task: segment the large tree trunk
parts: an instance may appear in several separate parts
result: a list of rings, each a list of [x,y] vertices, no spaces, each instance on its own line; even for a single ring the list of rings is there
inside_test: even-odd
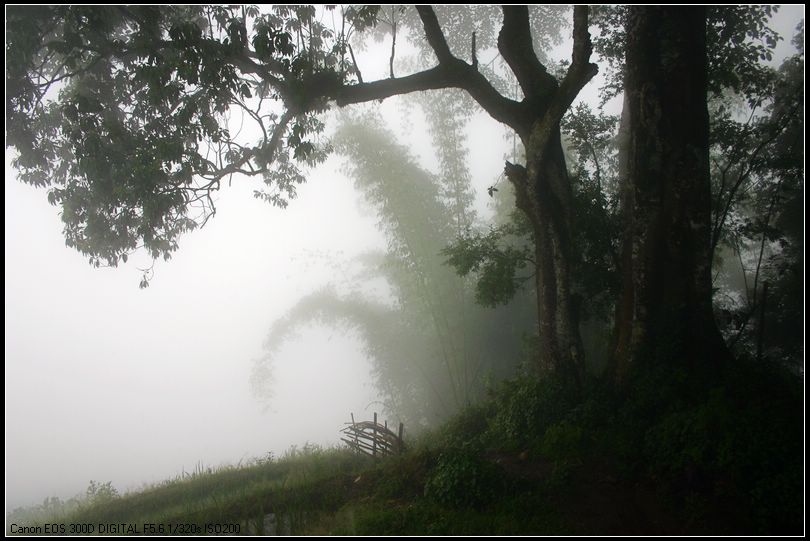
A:
[[[551,135],[547,138],[545,148],[538,148],[534,135],[523,140],[527,155],[527,168],[507,163],[506,174],[516,188],[517,205],[528,217],[533,227],[535,245],[536,281],[539,341],[538,363],[541,371],[553,373],[577,387],[581,386],[585,374],[575,298],[572,294],[571,262],[572,254],[572,194],[560,137],[559,125],[549,126]]]
[[[572,194],[560,138],[560,121],[581,89],[597,72],[597,66],[589,61],[592,48],[588,27],[589,11],[587,6],[574,7],[572,61],[562,81],[555,79],[539,61],[533,50],[528,8],[524,6],[503,6],[504,22],[498,37],[498,50],[512,70],[525,97],[519,104],[507,101],[502,107],[487,109],[491,114],[513,128],[520,136],[526,152],[526,167],[507,163],[505,173],[515,188],[518,208],[524,211],[533,226],[535,246],[539,333],[539,365],[542,370],[551,370],[572,384],[580,387],[584,373],[576,305],[572,292],[571,267],[572,237]],[[487,94],[471,86],[471,94],[487,108]],[[436,52],[439,57],[450,54],[442,47]]]
[[[622,258],[623,290],[617,312],[616,379],[621,382],[633,366],[643,362],[676,362],[709,364],[727,354],[712,314],[710,242],[709,123],[706,98],[707,74],[705,7],[637,7],[630,8],[627,27],[624,128],[627,135],[626,173],[622,179],[622,201],[624,224]]]

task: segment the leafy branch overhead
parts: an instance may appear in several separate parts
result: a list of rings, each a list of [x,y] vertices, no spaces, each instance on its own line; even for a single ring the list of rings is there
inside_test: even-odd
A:
[[[476,301],[482,305],[492,307],[509,302],[526,282],[534,278],[533,269],[532,249],[527,245],[509,243],[507,239],[521,234],[514,223],[508,223],[483,234],[469,233],[459,237],[441,252],[461,276],[473,275],[477,276],[476,287]]]
[[[350,7],[275,6],[266,10],[253,6],[17,6],[7,9],[7,144],[19,152],[14,164],[24,182],[50,188],[49,202],[62,206],[67,244],[87,255],[94,264],[116,265],[124,255],[143,245],[153,257],[169,257],[177,248],[177,236],[204,224],[216,211],[212,194],[234,173],[263,179],[266,187],[255,195],[282,207],[304,179],[298,166],[322,160],[330,149],[320,136],[324,125],[315,117],[333,101],[342,106],[420,90],[454,87],[466,90],[495,118],[517,126],[532,106],[503,97],[474,66],[452,55],[432,8],[417,8],[424,32],[439,62],[436,66],[407,76],[363,82],[350,43],[354,36],[377,23],[380,6]],[[251,122],[262,136],[252,142],[241,136]]]
[[[215,212],[212,194],[224,179],[235,173],[263,177],[273,190],[264,197],[281,205],[303,179],[293,161],[320,160],[324,150],[314,138],[323,126],[301,105],[280,110],[264,107],[269,99],[292,103],[296,94],[290,83],[302,77],[334,72],[326,67],[332,57],[313,46],[330,34],[326,28],[313,22],[305,27],[281,27],[291,8],[279,8],[274,14],[260,15],[256,8],[202,6],[180,7],[95,7],[41,6],[8,9],[7,59],[7,143],[20,153],[15,162],[23,182],[50,187],[49,202],[62,206],[67,244],[89,256],[92,263],[114,264],[142,244],[155,257],[168,257],[177,247],[176,236],[204,224]],[[231,132],[228,114],[237,110],[257,125],[263,137],[249,144]],[[248,48],[246,25],[254,26],[253,51]],[[301,10],[295,14],[303,21],[308,12]]]
[[[142,244],[155,257],[171,257],[179,234],[202,225],[216,212],[212,195],[233,173],[263,178],[267,187],[255,195],[282,206],[304,179],[297,166],[322,160],[328,148],[318,137],[324,126],[314,115],[326,108],[325,97],[312,90],[353,83],[354,68],[345,51],[351,33],[374,23],[375,8],[343,9],[340,34],[315,18],[313,7],[278,6],[263,14],[256,7],[186,6],[159,7],[153,6],[19,6],[7,10],[7,144],[19,152],[14,164],[24,182],[50,188],[49,202],[62,206],[67,244],[90,256],[91,263],[115,265]],[[245,141],[230,119],[237,112],[261,133],[259,141]]]
[[[460,89],[470,96],[489,116],[513,129],[526,149],[527,163],[523,174],[510,176],[523,209],[538,234],[535,259],[552,262],[535,275],[538,295],[543,295],[540,327],[560,325],[560,333],[541,333],[543,363],[581,368],[579,360],[555,359],[559,350],[579,359],[570,295],[571,196],[559,135],[559,122],[578,93],[598,71],[590,60],[589,7],[574,6],[571,62],[560,80],[549,72],[534,50],[530,9],[525,6],[503,6],[495,47],[516,79],[522,93],[503,93],[479,69],[475,48],[455,53],[435,10],[427,5],[415,8],[421,28],[409,28],[427,42],[434,58],[432,66],[397,78],[393,69],[397,28],[407,24],[403,12],[390,11],[392,43],[388,77],[364,83],[350,44],[352,34],[380,20],[381,7],[349,8],[275,5],[264,12],[255,7],[223,6],[50,6],[9,9],[7,57],[14,58],[8,72],[8,143],[20,152],[15,164],[25,182],[49,186],[51,201],[63,207],[66,241],[98,264],[117,265],[124,255],[143,245],[153,257],[171,257],[181,233],[202,225],[216,212],[212,194],[235,174],[263,179],[267,187],[255,195],[282,206],[304,179],[296,164],[316,162],[330,149],[318,137],[324,128],[316,117],[333,103],[342,106],[425,90]],[[246,122],[261,134],[259,141],[246,141],[242,133]]]

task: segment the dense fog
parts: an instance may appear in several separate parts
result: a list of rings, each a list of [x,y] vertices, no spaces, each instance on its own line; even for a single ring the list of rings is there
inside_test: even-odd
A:
[[[140,269],[151,265],[149,258],[134,258],[118,269],[90,267],[82,256],[64,245],[58,211],[47,204],[41,191],[14,181],[14,171],[6,165],[6,483],[8,508],[40,502],[46,496],[69,497],[83,492],[90,480],[111,481],[121,491],[205,467],[232,464],[310,443],[337,445],[339,430],[353,412],[359,420],[383,411],[366,356],[354,333],[310,324],[276,354],[272,399],[267,404],[250,392],[252,361],[261,356],[268,328],[307,293],[346,281],[354,257],[386,245],[372,210],[340,171],[343,159],[335,156],[314,170],[287,209],[276,209],[252,197],[251,181],[238,178],[218,194],[216,218],[181,241],[181,249],[170,262],[157,262],[149,289],[139,290]],[[479,185],[497,177],[504,148],[476,136],[470,137]],[[492,120],[480,117],[474,124],[479,134],[501,129]],[[479,190],[480,206],[485,210],[485,186]],[[396,103],[387,108],[395,115]]]

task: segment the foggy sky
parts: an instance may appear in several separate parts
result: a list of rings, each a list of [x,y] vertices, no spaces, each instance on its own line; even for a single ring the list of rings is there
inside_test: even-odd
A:
[[[340,443],[338,430],[352,412],[360,419],[383,411],[360,341],[337,330],[309,328],[276,354],[273,398],[269,412],[251,395],[249,381],[252,360],[262,355],[262,345],[269,327],[304,295],[329,284],[340,284],[352,257],[372,249],[385,249],[386,241],[376,228],[377,218],[339,169],[343,158],[333,157],[314,171],[287,209],[279,209],[251,197],[256,182],[238,178],[218,192],[216,216],[202,229],[181,237],[180,248],[169,262],[158,261],[150,287],[139,290],[140,269],[151,264],[147,255],[134,256],[117,268],[92,268],[81,254],[65,246],[58,209],[47,204],[44,192],[16,181],[7,156],[5,232],[6,480],[7,509],[40,502],[47,496],[69,497],[83,492],[91,480],[110,482],[121,492],[193,470],[199,461],[206,467],[229,464],[311,442],[327,445]],[[502,129],[485,116],[474,120],[470,142],[475,148],[471,170],[484,187],[499,175],[507,142],[499,135],[495,145],[486,135]],[[428,145],[413,149],[428,164],[435,160]],[[394,98],[384,105],[391,115],[401,108]],[[482,208],[487,198],[483,187],[479,191]],[[410,119],[420,129],[419,118]]]
[[[7,151],[5,193],[5,437],[6,509],[41,502],[45,496],[69,497],[83,492],[90,481],[111,482],[121,492],[192,471],[198,462],[211,467],[283,451],[295,443],[337,444],[338,430],[352,412],[363,419],[382,409],[359,340],[330,329],[309,328],[277,354],[272,410],[265,412],[249,390],[250,363],[262,354],[262,343],[269,327],[307,293],[340,280],[350,257],[387,244],[375,226],[377,219],[339,170],[341,159],[334,156],[313,172],[285,211],[252,198],[255,182],[239,177],[219,192],[216,217],[204,228],[180,238],[180,249],[169,263],[158,262],[150,288],[139,290],[140,268],[151,264],[143,253],[116,269],[93,269],[77,251],[65,247],[58,209],[47,204],[45,192],[17,182]],[[500,173],[507,146],[501,126],[482,114],[470,124],[471,167],[481,210],[486,204],[486,189]],[[422,125],[417,117],[412,138],[400,131],[428,167],[436,165]],[[783,10],[777,26],[788,36],[781,49],[792,53],[789,43],[803,6]],[[400,112],[399,98],[387,100],[383,108],[390,116]],[[387,67],[388,44],[379,45],[382,74]],[[598,84],[591,83],[582,97],[594,103]]]

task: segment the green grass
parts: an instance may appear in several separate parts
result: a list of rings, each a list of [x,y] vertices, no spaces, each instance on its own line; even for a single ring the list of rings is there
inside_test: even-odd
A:
[[[618,398],[596,387],[586,392],[584,401],[555,383],[526,378],[502,384],[488,400],[465,411],[439,429],[419,436],[402,455],[376,460],[345,450],[309,446],[244,466],[205,470],[120,497],[97,483],[87,499],[9,515],[6,524],[129,524],[140,533],[218,533],[194,529],[216,524],[237,526],[239,533],[326,534],[355,535],[679,534],[802,533],[802,449],[801,385],[739,366],[736,373],[686,401],[672,399],[689,395],[676,386],[692,384],[670,377],[638,383],[652,390]]]

